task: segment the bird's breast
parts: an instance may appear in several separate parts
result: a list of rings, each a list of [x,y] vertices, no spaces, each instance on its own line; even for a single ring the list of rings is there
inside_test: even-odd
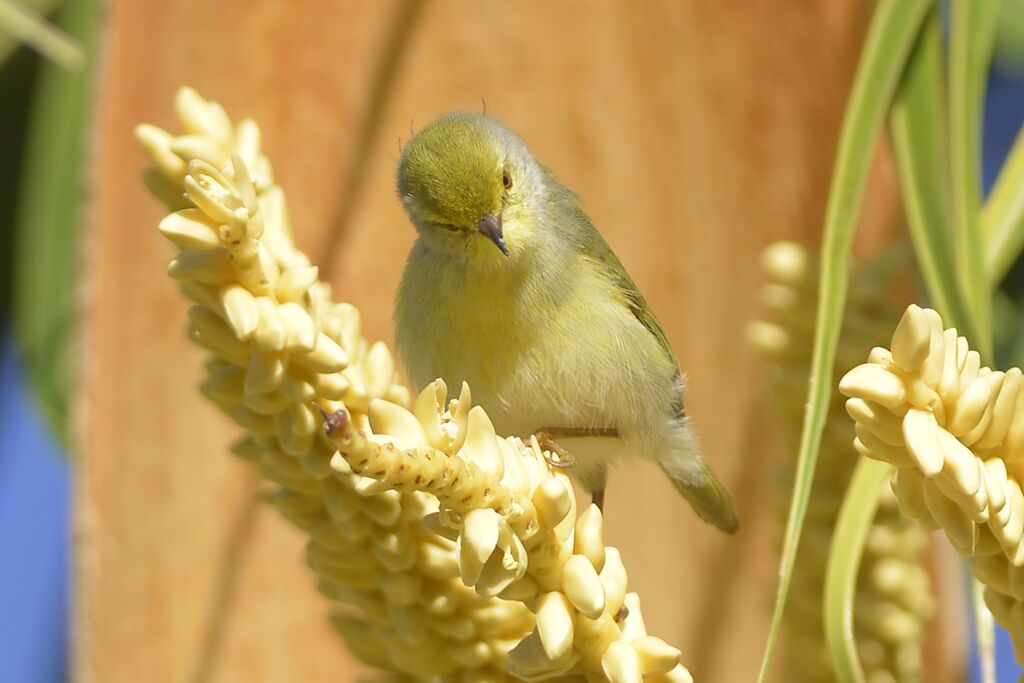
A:
[[[396,315],[398,348],[414,385],[419,389],[440,376],[455,392],[464,380],[470,384],[474,403],[484,406],[500,434],[526,435],[542,427],[614,428],[632,434],[647,432],[663,422],[675,392],[675,368],[654,339],[629,310],[610,295],[607,286],[587,264],[572,264],[548,277],[512,264],[505,272],[476,272],[413,253],[403,279]]]

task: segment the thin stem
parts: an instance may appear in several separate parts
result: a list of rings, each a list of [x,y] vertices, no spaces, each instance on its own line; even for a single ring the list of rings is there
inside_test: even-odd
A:
[[[995,630],[994,619],[984,602],[984,585],[976,578],[971,577],[971,585],[972,603],[974,608],[975,626],[981,672],[981,683],[997,683],[997,673],[995,659]]]
[[[862,457],[858,461],[842,504],[835,528],[826,571],[824,606],[824,620],[826,640],[831,656],[837,680],[841,683],[863,683],[865,677],[858,655],[853,626],[856,583],[866,540],[878,507],[880,495],[886,482],[894,475],[895,468],[887,463]]]
[[[951,15],[949,73],[950,146],[954,243],[956,247],[958,279],[975,335],[972,340],[979,350],[983,363],[990,364],[994,361],[991,284],[994,272],[986,272],[985,236],[982,229],[980,209],[981,205],[981,114],[999,6],[997,0],[953,0]],[[975,600],[973,604],[979,647],[984,643],[994,641],[993,619],[983,601]],[[993,678],[995,674],[993,660],[991,664]]]

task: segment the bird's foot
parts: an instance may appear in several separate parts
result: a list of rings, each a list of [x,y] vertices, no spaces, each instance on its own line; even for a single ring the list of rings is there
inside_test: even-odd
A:
[[[552,458],[545,454],[545,459],[552,467],[563,468],[571,468],[576,466],[576,458],[555,440],[559,438],[604,437],[614,438],[619,436],[616,428],[576,428],[554,427],[543,427],[533,432],[542,451],[547,451],[558,456],[557,460]]]
[[[559,438],[618,438],[619,434],[616,428],[579,428],[543,427],[533,433],[543,453],[543,456],[550,466],[565,469],[575,467],[577,463],[576,458],[555,440]],[[593,502],[603,513],[604,495],[603,483],[601,489],[594,489],[591,493]],[[557,459],[550,456],[549,453],[556,455]],[[601,481],[605,479],[602,473]]]
[[[577,462],[575,457],[571,453],[561,446],[555,441],[549,438],[541,432],[535,434],[542,453],[543,457],[550,466],[557,468],[566,469],[575,467]],[[557,458],[553,458],[549,453],[553,453]]]

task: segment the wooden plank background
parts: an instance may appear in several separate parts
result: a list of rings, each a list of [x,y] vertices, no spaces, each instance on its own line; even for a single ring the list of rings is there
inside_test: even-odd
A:
[[[172,127],[171,103],[175,88],[186,83],[225,105],[232,117],[255,116],[291,207],[298,241],[331,276],[337,297],[361,308],[367,337],[391,340],[392,295],[413,234],[394,195],[393,180],[399,140],[444,111],[485,107],[524,137],[540,160],[583,197],[586,208],[655,308],[691,380],[689,407],[712,460],[738,500],[744,530],[730,539],[699,523],[657,471],[640,465],[614,470],[609,492],[608,541],[621,547],[650,630],[676,645],[699,682],[753,680],[765,640],[776,566],[775,469],[759,395],[757,358],[744,342],[743,326],[757,315],[758,250],[783,236],[812,242],[820,231],[837,130],[872,3],[849,0],[714,2],[391,0],[369,3],[119,0],[110,3],[96,109],[84,294],[83,376],[75,406],[80,447],[75,675],[78,681],[351,681],[362,673],[330,631],[310,573],[302,564],[301,535],[253,500],[259,481],[226,450],[239,431],[198,396],[202,354],[184,339],[186,304],[164,272],[172,251],[155,230],[163,212],[138,180],[144,161],[130,134],[142,120]],[[882,162],[876,174],[866,223],[883,235],[896,217],[891,167]]]

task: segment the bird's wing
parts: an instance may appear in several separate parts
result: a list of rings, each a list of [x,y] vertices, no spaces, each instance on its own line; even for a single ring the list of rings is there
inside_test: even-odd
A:
[[[655,338],[659,345],[676,369],[676,380],[679,385],[679,392],[672,406],[672,414],[681,417],[686,417],[682,387],[683,379],[677,358],[661,325],[634,282],[611,249],[606,246],[607,255],[603,263],[607,264],[606,272],[630,310],[637,319]]]
[[[677,358],[662,327],[634,282],[620,261],[601,236],[579,204],[578,198],[573,192],[556,181],[548,174],[548,187],[553,204],[559,208],[568,225],[572,226],[577,247],[597,265],[618,292],[623,302],[637,319],[654,337],[665,354],[675,367],[680,385],[679,395],[673,408],[673,414],[683,417],[685,413],[683,405],[682,376]]]
[[[638,320],[656,339],[662,349],[677,367],[678,361],[665,333],[656,317],[634,282],[613,252],[609,248],[604,262],[607,274],[627,305],[629,309]]]
[[[630,311],[644,327],[654,336],[660,347],[676,368],[678,377],[681,384],[682,377],[677,358],[660,323],[636,285],[617,257],[593,227],[595,239],[589,245],[590,257],[603,271],[605,275],[613,285]],[[672,413],[681,417],[685,416],[681,389]]]

